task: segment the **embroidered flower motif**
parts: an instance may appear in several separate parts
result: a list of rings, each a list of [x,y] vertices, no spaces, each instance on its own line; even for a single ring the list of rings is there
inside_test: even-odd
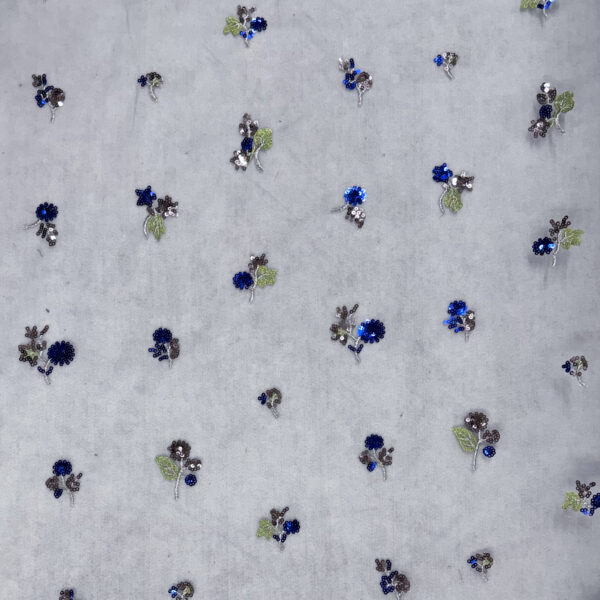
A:
[[[31,367],[37,366],[37,370],[43,375],[47,384],[51,383],[50,377],[55,365],[61,366],[68,365],[74,360],[75,354],[74,346],[70,342],[66,341],[55,342],[47,350],[47,342],[41,339],[48,331],[49,327],[47,324],[42,330],[38,332],[37,326],[29,327],[25,327],[26,332],[25,337],[29,339],[29,343],[17,345],[20,354],[19,360],[23,362],[29,362]],[[42,362],[44,366],[38,366],[38,360]]]
[[[63,106],[65,99],[65,94],[63,90],[47,84],[47,79],[45,74],[40,75],[32,75],[32,83],[33,87],[38,88],[35,97],[36,103],[40,108],[46,105],[50,106],[51,114],[51,123],[53,123],[55,119],[55,113],[58,107]]]
[[[453,329],[455,333],[464,332],[465,334],[465,340],[467,340],[470,333],[475,327],[475,315],[474,311],[469,309],[464,300],[455,300],[449,304],[448,309],[449,318],[443,321],[443,324],[447,326],[447,328],[451,330]]]
[[[543,15],[547,17],[547,10],[550,9],[555,0],[521,0],[521,10],[530,9],[538,9],[542,10]]]
[[[368,73],[359,69],[355,68],[355,62],[353,58],[347,59],[339,58],[338,65],[338,69],[345,72],[345,76],[342,82],[346,89],[351,91],[356,89],[358,93],[358,107],[362,105],[364,93],[370,89],[373,84],[373,77]]]
[[[407,576],[395,570],[392,571],[392,562],[388,559],[375,559],[376,566],[376,570],[384,575],[381,576],[380,584],[383,594],[387,595],[388,593],[396,592],[396,597],[399,598],[410,590],[410,582]]]
[[[53,203],[44,202],[36,207],[36,221],[23,227],[27,230],[33,228],[38,227],[36,235],[46,240],[49,246],[55,246],[58,234],[55,224],[51,222],[55,220],[58,215],[58,209]]]
[[[331,339],[339,342],[350,350],[354,355],[357,362],[360,362],[360,354],[362,351],[365,343],[377,343],[385,336],[385,326],[381,321],[373,319],[364,321],[358,326],[355,337],[354,330],[356,326],[355,315],[359,305],[355,304],[350,311],[346,306],[336,307],[336,315],[338,322],[330,325]],[[353,341],[354,345],[347,344],[349,339]]]
[[[46,480],[45,484],[48,489],[52,491],[55,498],[59,499],[65,490],[70,493],[71,506],[73,506],[75,501],[75,494],[80,488],[80,480],[83,473],[79,473],[76,477],[72,472],[72,465],[68,460],[62,459],[55,462],[52,469],[54,476]]]
[[[271,412],[275,418],[279,418],[279,413],[277,407],[277,405],[281,404],[282,396],[281,392],[276,388],[271,388],[262,393],[258,398],[258,400],[261,404],[266,406]]]
[[[490,553],[486,552],[487,553],[478,553],[471,556],[467,561],[471,568],[475,570],[477,573],[481,574],[486,582],[488,578],[487,571],[492,567],[494,560]]]
[[[194,594],[194,588],[192,584],[188,581],[184,581],[170,587],[168,591],[172,599],[177,600],[185,600],[192,597]]]
[[[432,171],[433,175],[432,179],[436,182],[441,183],[443,190],[439,198],[439,207],[442,214],[445,214],[445,207],[449,208],[452,212],[456,213],[461,209],[463,205],[461,197],[463,191],[472,191],[474,178],[473,176],[468,176],[465,171],[461,171],[460,175],[454,176],[453,171],[449,169],[445,162],[440,165],[435,167]]]
[[[395,448],[391,447],[388,451],[384,446],[384,440],[380,435],[374,434],[370,434],[365,440],[364,444],[366,449],[362,451],[359,457],[360,462],[365,465],[368,471],[371,472],[379,465],[382,471],[383,479],[387,479],[386,467],[392,465],[392,454]]]
[[[239,126],[239,132],[243,137],[241,145],[241,150],[234,151],[233,156],[230,161],[235,167],[236,171],[241,168],[244,172],[249,164],[254,158],[256,166],[259,171],[263,171],[262,165],[259,159],[259,153],[271,148],[273,144],[272,139],[272,130],[267,128],[258,129],[258,121],[252,119],[250,115],[245,113]]]
[[[465,427],[458,426],[453,428],[453,432],[462,450],[465,452],[473,454],[472,463],[472,469],[476,471],[477,463],[477,459],[480,447],[483,443],[492,444],[496,444],[500,438],[500,434],[498,430],[487,430],[488,418],[484,413],[476,412],[471,412],[465,417],[464,421]],[[482,454],[487,458],[492,458],[496,453],[494,446],[488,445],[483,448]]]
[[[157,328],[153,334],[153,339],[155,343],[153,347],[148,348],[148,351],[153,354],[153,358],[157,358],[159,361],[168,360],[169,362],[169,366],[171,369],[174,360],[179,357],[180,351],[179,339],[173,338],[172,333],[168,328]]]
[[[155,93],[155,88],[159,88],[163,85],[164,81],[162,77],[159,73],[152,72],[142,75],[138,78],[137,83],[139,83],[142,88],[148,86],[150,96],[154,102],[158,102],[158,98]]]
[[[59,600],[74,600],[74,590],[72,589],[63,589],[62,591],[61,589],[59,596]]]
[[[587,385],[582,381],[583,372],[587,370],[588,366],[587,359],[582,355],[580,356],[575,356],[566,361],[562,366],[566,373],[576,377],[578,384],[584,387]]]
[[[169,456],[158,455],[154,458],[164,478],[169,481],[175,481],[174,494],[176,501],[179,496],[179,487],[181,478],[185,475],[184,480],[186,485],[193,487],[197,482],[197,477],[193,473],[199,471],[202,466],[201,458],[189,458],[191,450],[190,444],[182,440],[174,440],[168,448]]]
[[[597,509],[600,509],[600,494],[596,494],[592,495],[591,489],[596,486],[596,482],[590,482],[589,484],[581,483],[578,479],[576,482],[576,492],[567,492],[565,500],[562,507],[565,511],[570,509],[585,515],[592,517]]]
[[[442,54],[438,54],[435,58],[434,56],[433,62],[439,67],[441,66],[450,80],[454,79],[454,76],[452,72],[452,67],[456,65],[459,57],[456,53],[452,52],[445,52]]]
[[[246,290],[250,290],[249,303],[254,302],[255,287],[264,288],[268,285],[273,286],[276,280],[277,271],[267,267],[268,262],[264,253],[259,256],[251,256],[248,266],[249,272],[238,272],[233,277],[233,285],[241,291]]]
[[[340,207],[334,209],[330,212],[340,212],[345,210],[346,212],[345,219],[352,221],[361,229],[364,224],[366,213],[358,207],[365,201],[367,195],[365,190],[358,186],[354,186],[345,190],[344,197],[345,203]]]
[[[537,100],[541,107],[538,114],[539,118],[531,121],[528,131],[532,132],[534,138],[540,137],[544,138],[549,130],[553,127],[557,127],[561,133],[565,133],[560,123],[559,119],[560,115],[571,111],[575,105],[573,92],[567,91],[557,96],[557,90],[549,82],[543,82],[540,87],[541,93],[537,93]]]
[[[152,206],[157,197],[155,192],[152,191],[151,186],[148,186],[144,189],[136,189],[137,200],[136,204],[139,206],[146,206],[147,215],[143,224],[143,231],[146,239],[151,231],[156,240],[160,240],[162,236],[166,231],[165,220],[170,217],[178,217],[178,202],[174,202],[170,196],[165,195],[164,199],[158,198],[156,209]]]
[[[237,17],[226,17],[226,24],[223,33],[241,37],[244,41],[247,47],[249,47],[249,40],[253,38],[256,33],[267,30],[267,22],[263,17],[253,17],[256,10],[254,7],[248,8],[244,6],[237,6]]]
[[[535,255],[542,256],[552,253],[553,259],[552,267],[556,265],[558,253],[562,247],[566,251],[572,246],[580,246],[581,242],[581,237],[585,231],[580,229],[574,230],[568,227],[572,224],[568,219],[566,214],[561,221],[555,221],[552,219],[549,221],[551,226],[549,230],[550,237],[540,238],[532,244],[532,250]]]
[[[278,544],[281,551],[285,548],[284,544],[289,535],[296,535],[300,530],[300,524],[297,519],[289,520],[285,520],[285,515],[288,511],[290,507],[285,507],[280,511],[274,508],[270,512],[270,518],[265,518],[260,520],[256,535],[258,537],[263,537],[267,540],[274,539]]]

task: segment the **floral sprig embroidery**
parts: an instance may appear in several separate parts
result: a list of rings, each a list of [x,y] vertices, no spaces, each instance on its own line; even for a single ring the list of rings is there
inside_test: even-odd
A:
[[[449,318],[444,320],[443,323],[447,328],[451,330],[453,329],[455,333],[464,332],[465,336],[465,340],[467,340],[470,333],[475,327],[475,312],[469,308],[464,300],[455,300],[449,303],[447,312],[450,316]]]
[[[186,485],[193,487],[197,482],[197,477],[193,474],[202,468],[202,461],[198,458],[189,458],[191,450],[190,444],[182,440],[174,440],[168,448],[169,456],[159,455],[154,458],[164,478],[169,481],[175,481],[174,496],[176,501],[179,496],[179,487],[181,478],[185,475],[184,480]]]
[[[483,448],[482,453],[487,458],[492,458],[496,453],[496,449],[490,444],[496,444],[500,439],[500,434],[498,430],[488,430],[488,417],[483,413],[477,412],[467,413],[467,415],[464,420],[465,427],[458,426],[453,428],[453,432],[462,450],[465,452],[473,454],[472,465],[472,470],[476,470],[477,466],[477,459],[480,447],[484,443],[489,444]]]
[[[385,481],[387,477],[386,467],[392,465],[392,454],[395,448],[391,447],[388,451],[384,446],[384,440],[380,435],[374,434],[370,434],[365,440],[364,444],[365,448],[359,456],[360,462],[365,465],[368,471],[372,473],[378,465],[381,467],[383,478]]]
[[[26,230],[38,227],[36,235],[46,240],[49,246],[55,246],[58,234],[55,224],[51,222],[55,220],[58,215],[58,207],[51,203],[45,202],[37,206],[35,213],[36,215],[36,221],[28,225],[24,225]]]
[[[571,111],[575,105],[573,92],[567,91],[557,96],[557,91],[549,82],[543,82],[540,87],[541,93],[537,93],[537,100],[540,105],[538,120],[532,120],[528,131],[532,133],[534,138],[540,137],[544,138],[551,127],[557,127],[561,133],[565,133],[559,121],[560,115]]]
[[[138,78],[137,83],[139,83],[142,88],[148,86],[148,90],[150,96],[154,102],[158,102],[158,98],[155,93],[155,89],[160,87],[164,84],[164,80],[160,74],[156,72],[151,72],[144,75],[142,75]]]
[[[59,600],[74,600],[75,597],[73,589],[63,589],[62,591],[61,589],[59,596]]]
[[[31,367],[37,366],[37,371],[43,375],[47,384],[51,383],[50,376],[55,366],[61,366],[68,365],[74,360],[75,354],[75,350],[73,346],[70,342],[66,341],[55,342],[48,349],[46,340],[40,340],[48,331],[49,327],[47,324],[38,332],[37,326],[29,327],[25,327],[26,332],[25,337],[29,339],[29,343],[17,345],[20,354],[19,360],[23,362],[29,362]],[[38,359],[43,365],[38,367]]]
[[[458,55],[454,52],[445,52],[442,54],[438,54],[432,61],[439,67],[441,66],[448,77],[451,81],[455,77],[452,72],[452,67],[456,65],[458,61]]]
[[[521,10],[532,9],[538,9],[542,10],[543,15],[547,17],[547,10],[550,9],[555,0],[521,0]]]
[[[432,171],[433,175],[432,179],[436,182],[441,183],[443,190],[439,198],[439,206],[442,216],[445,212],[445,207],[455,213],[459,211],[463,205],[461,197],[463,191],[472,191],[473,187],[474,176],[468,176],[465,171],[461,171],[460,175],[454,176],[453,172],[448,167],[445,162],[440,165],[435,167]]]
[[[239,272],[234,275],[233,280],[233,285],[241,291],[246,290],[250,290],[249,303],[254,302],[255,287],[264,288],[268,285],[274,285],[276,280],[277,272],[275,269],[271,269],[267,267],[268,262],[264,253],[259,256],[252,255],[248,264],[249,272]]]
[[[352,352],[357,362],[360,362],[360,355],[366,343],[377,343],[385,337],[385,326],[380,320],[370,319],[362,322],[356,329],[356,337],[353,332],[356,326],[355,315],[359,305],[355,304],[349,311],[346,306],[336,307],[336,315],[338,322],[334,323],[330,326],[331,338],[334,341],[338,341]],[[353,341],[355,345],[347,344],[349,339]]]
[[[178,202],[174,202],[170,196],[166,195],[164,199],[158,198],[156,209],[152,206],[157,197],[156,193],[152,189],[150,185],[143,189],[136,189],[135,191],[137,198],[137,206],[146,206],[147,215],[143,224],[143,233],[147,239],[150,231],[158,241],[162,236],[166,231],[165,220],[170,217],[178,217]]]
[[[482,576],[486,582],[488,578],[488,572],[491,568],[493,564],[494,560],[489,551],[484,553],[478,553],[471,555],[467,562],[470,566],[473,569]]]
[[[347,90],[351,91],[356,89],[358,93],[358,107],[362,106],[363,96],[373,85],[373,78],[369,73],[355,67],[355,62],[353,58],[347,59],[339,58],[338,63],[338,69],[346,73],[342,83],[346,88]]]
[[[574,356],[565,362],[562,366],[566,373],[577,378],[577,383],[581,386],[586,387],[586,384],[582,381],[583,372],[588,369],[588,362],[584,355],[579,356]]]
[[[260,520],[256,535],[258,537],[263,537],[267,540],[274,539],[278,544],[280,550],[284,550],[285,546],[285,542],[289,535],[297,534],[300,530],[300,524],[297,519],[289,520],[285,520],[285,515],[288,511],[290,507],[285,507],[280,511],[273,507],[270,512],[271,518],[265,518]]]
[[[392,570],[392,562],[388,559],[375,559],[376,566],[376,570],[384,575],[381,576],[380,585],[382,592],[386,595],[395,592],[397,598],[399,598],[410,590],[410,582],[408,578],[405,574],[400,573],[396,570]]]
[[[567,492],[566,495],[565,501],[562,506],[565,511],[570,509],[588,516],[592,517],[597,509],[600,509],[600,493],[597,493],[592,496],[591,488],[596,486],[596,482],[590,482],[589,484],[581,483],[578,479],[576,482],[576,492]]]
[[[51,123],[54,123],[56,110],[64,104],[65,98],[65,94],[63,90],[47,84],[46,74],[40,75],[32,75],[32,83],[33,87],[38,88],[35,97],[36,103],[40,108],[46,105],[48,105],[51,111]]]
[[[194,588],[192,584],[188,581],[184,581],[170,587],[168,591],[171,598],[175,600],[186,600],[194,596]]]
[[[234,151],[233,156],[230,161],[235,167],[236,171],[241,168],[244,172],[253,158],[256,166],[259,171],[263,171],[262,165],[259,159],[259,153],[271,148],[273,144],[272,139],[272,129],[264,128],[259,129],[259,124],[257,120],[253,120],[249,114],[245,113],[239,126],[239,130],[240,134],[243,138],[241,144],[241,150]]]
[[[152,347],[148,348],[148,352],[153,353],[153,358],[157,358],[158,361],[169,360],[169,366],[171,369],[174,360],[179,357],[180,351],[180,347],[178,338],[173,338],[172,332],[166,328],[157,328],[153,334],[153,340],[156,344]]]
[[[79,491],[80,487],[80,480],[83,474],[74,475],[72,472],[72,464],[68,460],[62,459],[54,463],[52,470],[54,475],[46,480],[45,484],[48,489],[52,491],[55,498],[59,499],[62,495],[64,491],[68,491],[70,496],[71,506],[73,506],[75,501],[75,493]]]
[[[569,228],[570,222],[566,214],[561,221],[555,221],[552,219],[549,221],[551,226],[549,230],[550,237],[539,238],[532,245],[532,250],[535,255],[543,256],[552,253],[553,259],[552,267],[556,266],[558,252],[562,248],[567,251],[571,246],[580,246],[581,242],[581,237],[585,231],[580,229],[574,230]]]
[[[359,186],[353,186],[346,189],[344,193],[344,205],[333,209],[331,212],[341,212],[346,210],[345,218],[355,223],[358,228],[362,228],[366,217],[366,213],[361,207],[366,200],[367,195],[365,190]]]
[[[282,396],[281,392],[276,388],[271,388],[264,392],[257,398],[261,405],[265,405],[271,412],[274,417],[277,418],[279,417],[277,406],[281,404]]]
[[[255,17],[256,8],[237,5],[237,18],[232,16],[226,18],[226,24],[223,31],[224,34],[231,34],[234,36],[240,36],[244,41],[247,47],[249,47],[249,41],[253,38],[256,33],[267,30],[267,21],[261,17]]]

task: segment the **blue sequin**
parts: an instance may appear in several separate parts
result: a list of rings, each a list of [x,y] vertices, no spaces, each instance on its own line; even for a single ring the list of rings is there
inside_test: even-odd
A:
[[[487,446],[483,448],[483,454],[488,458],[492,458],[496,453],[495,448],[492,446]]]
[[[241,145],[241,149],[246,152],[251,152],[253,147],[253,139],[249,137],[247,137],[242,140]]]
[[[241,290],[253,287],[254,281],[250,273],[246,272],[238,272],[233,278],[233,283],[235,287]]]
[[[357,329],[357,334],[362,341],[369,343],[379,342],[385,335],[385,327],[383,323],[378,320],[371,320],[373,319],[362,322]]]
[[[264,18],[260,17],[253,18],[250,24],[253,30],[260,32],[266,30],[267,26],[267,22]]]
[[[432,171],[433,175],[433,180],[437,182],[444,182],[453,176],[453,172],[448,168],[446,163],[441,164],[443,165],[435,166]]]
[[[455,300],[449,304],[447,312],[453,316],[463,316],[468,312],[468,308],[465,302],[461,300]]]
[[[56,342],[51,345],[48,351],[48,359],[55,365],[68,365],[74,360],[75,350],[71,343],[63,340],[64,341]]]
[[[53,204],[45,202],[39,205],[36,209],[36,217],[40,220],[46,222],[52,221],[57,217],[58,213],[58,208]]]
[[[443,56],[440,54],[438,54],[433,60],[433,61],[437,66],[441,66],[443,64],[444,60]]]
[[[543,119],[550,119],[552,116],[553,111],[553,107],[550,105],[544,105],[540,107],[539,112],[539,117]]]
[[[170,343],[172,339],[172,333],[169,329],[165,328],[159,328],[154,331],[153,336],[153,340],[158,344],[163,344]]]
[[[57,489],[55,490],[54,490],[53,494],[56,499],[58,499],[62,496],[63,492],[63,490],[61,489]]]
[[[388,594],[396,590],[394,582],[395,577],[399,574],[396,570],[387,575],[382,575],[381,582],[380,580],[380,585],[384,594]]]
[[[382,448],[384,444],[384,440],[381,435],[375,434],[370,434],[365,440],[365,447],[370,450],[376,450]]]
[[[285,521],[283,526],[284,530],[287,534],[294,534],[298,533],[300,529],[300,527],[299,520],[295,519],[291,521]]]
[[[344,198],[345,202],[353,206],[361,205],[366,199],[366,191],[359,186],[352,186],[354,187],[347,188],[344,193]]]
[[[195,475],[193,474],[188,474],[185,478],[185,484],[191,487],[197,484],[197,479]]]
[[[136,81],[142,86],[140,87],[145,87],[147,83],[147,77],[144,75],[143,75]]]
[[[138,207],[144,205],[151,206],[153,202],[156,198],[156,193],[152,192],[151,186],[147,186],[147,188],[143,189],[136,189],[135,192],[138,197],[137,203]]]
[[[367,468],[369,472],[370,472],[374,471],[377,465],[377,462],[373,461],[369,463],[368,462]]]
[[[72,470],[72,464],[67,460],[60,460],[55,462],[53,466],[53,471],[54,475],[59,476],[65,476],[71,474]]]
[[[176,598],[178,593],[178,591],[177,586],[173,586],[169,589],[169,593],[172,598]]]
[[[532,250],[536,255],[540,255],[549,254],[553,251],[555,247],[555,243],[548,237],[543,237],[545,238],[540,238],[532,244]]]

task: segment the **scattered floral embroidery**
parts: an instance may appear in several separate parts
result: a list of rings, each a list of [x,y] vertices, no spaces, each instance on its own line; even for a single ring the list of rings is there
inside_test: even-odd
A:
[[[241,291],[246,290],[250,290],[249,303],[254,302],[255,287],[264,288],[268,285],[274,285],[276,280],[277,271],[273,269],[267,268],[268,261],[264,253],[259,256],[252,255],[248,264],[249,272],[239,272],[234,275],[233,280],[233,285]]]
[[[58,215],[58,207],[51,203],[44,202],[38,206],[35,212],[37,218],[35,222],[25,226],[26,230],[38,227],[36,235],[46,240],[49,246],[55,246],[58,234],[55,224],[51,222],[55,220]]]
[[[587,370],[588,364],[586,357],[582,355],[580,356],[575,356],[566,361],[562,366],[566,373],[576,377],[579,385],[586,387],[586,384],[582,381],[583,372]]]
[[[169,594],[173,600],[185,600],[192,597],[194,594],[194,588],[192,584],[188,581],[184,581],[172,586],[169,590]]]
[[[592,517],[597,509],[600,509],[600,493],[597,493],[592,496],[591,488],[595,487],[596,483],[591,481],[589,484],[582,484],[578,479],[576,482],[576,492],[567,492],[565,500],[562,507],[565,510],[570,509],[588,516]]]
[[[72,507],[75,501],[75,493],[79,491],[80,487],[80,481],[82,472],[75,476],[72,472],[72,464],[67,460],[61,459],[54,463],[52,470],[54,475],[46,480],[45,484],[48,489],[52,491],[55,498],[59,499],[62,495],[64,491],[68,491]]]
[[[272,139],[272,130],[267,128],[259,129],[259,124],[257,120],[253,120],[249,114],[245,113],[239,126],[239,130],[240,134],[243,138],[241,144],[241,150],[234,151],[233,156],[230,161],[235,167],[236,171],[241,168],[244,172],[249,164],[254,158],[256,167],[259,171],[263,171],[262,165],[259,159],[259,153],[271,148],[273,144]]]
[[[494,561],[490,553],[487,552],[482,554],[478,553],[471,556],[467,561],[467,562],[471,567],[473,569],[482,576],[485,581],[489,578],[487,573],[492,566]]]
[[[355,62],[353,58],[347,59],[339,58],[339,62],[338,69],[345,72],[345,76],[342,82],[345,87],[350,91],[356,89],[358,93],[358,107],[362,106],[363,96],[373,85],[373,78],[369,73],[355,67]]]
[[[146,74],[139,77],[137,81],[142,88],[148,86],[148,89],[150,96],[154,102],[158,102],[158,98],[155,93],[155,88],[159,88],[163,85],[164,81],[162,77],[159,73],[151,72]]]
[[[568,250],[572,246],[581,246],[581,237],[585,231],[579,229],[575,230],[568,228],[571,223],[566,215],[559,221],[550,220],[549,237],[540,238],[532,244],[532,250],[535,255],[543,256],[546,254],[552,254],[553,258],[552,266],[556,266],[557,256],[560,249]]]
[[[455,213],[459,211],[463,205],[461,197],[463,191],[472,191],[473,187],[474,176],[468,176],[466,172],[462,171],[459,176],[454,176],[452,171],[448,167],[445,162],[440,165],[435,167],[432,171],[433,175],[432,179],[436,182],[441,183],[443,190],[439,198],[439,207],[443,216],[446,207]]]
[[[289,520],[285,520],[285,515],[288,511],[290,507],[285,507],[280,511],[274,508],[270,512],[271,517],[260,520],[256,535],[258,537],[263,537],[267,540],[273,539],[278,543],[280,550],[284,550],[284,544],[289,535],[297,534],[300,530],[300,524],[297,519]]]
[[[464,332],[465,334],[465,340],[467,340],[470,333],[475,327],[475,315],[474,311],[468,308],[464,300],[457,300],[450,302],[447,312],[451,316],[442,322],[451,330],[453,329],[455,333]]]
[[[378,465],[380,465],[384,481],[387,478],[386,467],[392,465],[392,454],[395,448],[391,447],[388,451],[384,446],[384,440],[380,435],[374,434],[370,434],[365,440],[364,444],[366,449],[362,451],[359,457],[360,462],[365,465],[369,472],[374,471]]]
[[[230,16],[226,18],[226,25],[223,31],[224,34],[231,34],[234,36],[240,36],[244,41],[247,47],[249,47],[249,41],[253,38],[255,34],[266,30],[267,26],[267,21],[261,17],[255,17],[256,7],[237,6],[237,17]]]
[[[29,362],[31,367],[37,366],[38,371],[43,375],[47,384],[51,383],[50,376],[55,366],[61,366],[68,365],[74,360],[75,354],[75,350],[73,346],[70,342],[66,341],[55,342],[47,350],[47,342],[41,339],[50,328],[47,324],[42,330],[38,332],[37,326],[29,327],[25,327],[26,332],[25,337],[29,339],[29,343],[18,345],[18,349],[20,353],[19,360],[23,362]],[[44,366],[38,366],[38,359]]]
[[[74,600],[74,590],[72,589],[63,589],[65,590],[61,590],[59,596],[59,600]]]
[[[537,93],[537,99],[540,106],[538,120],[532,120],[528,131],[533,133],[533,138],[541,137],[545,137],[549,129],[556,126],[562,134],[566,133],[559,122],[560,115],[571,111],[575,105],[573,92],[567,91],[557,96],[557,91],[549,82],[545,82],[540,85],[541,93]]]
[[[461,449],[465,452],[473,454],[472,465],[472,469],[476,471],[477,465],[477,459],[480,446],[484,443],[489,444],[483,448],[482,453],[487,458],[491,458],[496,454],[496,450],[492,444],[496,444],[500,438],[500,434],[498,430],[487,430],[488,418],[484,413],[476,412],[472,412],[467,415],[464,420],[466,427],[462,427],[458,426],[453,428],[453,432],[460,445]]]
[[[354,186],[345,190],[344,197],[345,204],[338,208],[332,209],[332,212],[341,212],[346,210],[345,219],[352,221],[360,228],[363,227],[366,216],[366,213],[360,207],[366,200],[367,195],[365,190],[358,186]]]
[[[171,369],[174,360],[179,357],[180,351],[179,339],[173,338],[172,333],[168,328],[157,328],[153,334],[154,346],[148,349],[149,352],[153,354],[153,358],[157,358],[158,361],[169,360],[169,366]]]
[[[267,407],[275,418],[279,418],[279,413],[277,407],[277,405],[281,404],[282,396],[281,392],[276,388],[271,388],[262,393],[258,398],[259,402]]]
[[[376,566],[376,570],[384,575],[381,576],[380,584],[383,594],[396,593],[396,597],[399,598],[410,590],[410,582],[407,576],[395,570],[392,571],[392,562],[388,559],[375,559]]]
[[[331,338],[334,341],[338,341],[352,352],[357,362],[360,362],[360,354],[363,350],[364,344],[370,344],[377,343],[385,337],[385,325],[379,320],[371,319],[361,322],[356,331],[356,336],[354,335],[355,321],[355,314],[359,306],[355,304],[350,311],[344,306],[336,308],[336,315],[338,322],[334,323],[330,326]],[[355,345],[347,345],[348,339],[352,340]]]
[[[162,236],[166,231],[165,220],[170,217],[178,217],[178,202],[174,202],[170,196],[166,195],[164,199],[158,198],[156,209],[152,206],[157,197],[156,193],[152,191],[151,185],[143,189],[136,189],[135,191],[137,198],[137,206],[146,206],[147,215],[143,224],[143,233],[147,239],[150,231],[158,241]]]
[[[542,10],[542,12],[547,18],[547,10],[550,9],[555,0],[522,0],[520,8],[523,10],[528,9],[538,9]]]
[[[438,67],[442,66],[445,73],[446,73],[449,79],[454,79],[454,76],[452,72],[452,68],[456,65],[459,57],[456,53],[452,52],[444,52],[443,54],[439,54],[432,60]]]
[[[174,440],[168,448],[170,456],[159,455],[154,458],[164,478],[169,481],[175,481],[174,496],[176,501],[179,496],[179,487],[181,478],[184,477],[185,484],[191,487],[195,486],[197,482],[197,478],[194,473],[200,470],[202,466],[201,458],[189,458],[191,449],[190,445],[186,442],[182,440]]]
[[[65,99],[65,94],[63,90],[47,84],[46,74],[40,75],[32,75],[32,83],[33,87],[38,88],[35,97],[36,103],[40,108],[46,105],[48,105],[51,111],[51,123],[53,123],[55,119],[55,113],[58,107],[63,106]]]

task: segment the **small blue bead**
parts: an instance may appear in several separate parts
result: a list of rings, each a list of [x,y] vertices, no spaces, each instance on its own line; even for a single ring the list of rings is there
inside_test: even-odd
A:
[[[60,498],[63,493],[63,490],[61,489],[56,489],[58,490],[54,490],[54,496],[56,499]]]
[[[485,446],[483,450],[483,454],[488,458],[492,458],[496,453],[495,448],[492,446]]]
[[[377,464],[374,460],[367,465],[367,468],[370,473],[371,472],[376,469]]]
[[[197,480],[196,476],[192,474],[188,474],[185,478],[185,484],[191,487],[197,484]]]

